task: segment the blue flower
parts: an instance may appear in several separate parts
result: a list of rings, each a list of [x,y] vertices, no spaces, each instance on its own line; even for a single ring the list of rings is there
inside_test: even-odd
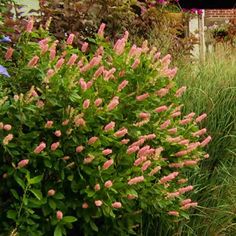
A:
[[[0,39],[0,43],[7,43],[11,42],[11,40],[9,36],[6,36]]]
[[[4,66],[0,65],[0,75],[3,75],[7,77],[11,77],[10,76],[7,70]]]

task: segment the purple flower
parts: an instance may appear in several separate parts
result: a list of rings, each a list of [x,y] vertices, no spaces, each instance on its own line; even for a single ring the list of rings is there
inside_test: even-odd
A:
[[[0,75],[3,75],[7,77],[11,77],[10,76],[7,70],[4,66],[0,65]]]
[[[3,37],[1,40],[0,38],[0,43],[7,43],[11,42],[11,40],[9,36],[7,36]]]

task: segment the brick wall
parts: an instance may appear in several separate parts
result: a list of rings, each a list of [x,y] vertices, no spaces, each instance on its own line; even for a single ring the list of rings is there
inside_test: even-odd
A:
[[[207,18],[219,18],[232,19],[236,19],[236,9],[208,9],[210,10],[206,10],[205,13]]]

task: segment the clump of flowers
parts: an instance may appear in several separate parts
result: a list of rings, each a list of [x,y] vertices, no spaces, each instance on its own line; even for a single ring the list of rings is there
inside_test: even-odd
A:
[[[3,177],[2,188],[11,190],[0,198],[7,201],[5,207],[7,211],[1,214],[1,229],[5,225],[13,225],[18,233],[24,235],[51,235],[53,231],[57,235],[65,235],[78,219],[77,230],[86,235],[95,235],[96,231],[113,234],[113,230],[128,234],[132,232],[135,225],[139,222],[136,217],[125,218],[140,211],[160,213],[172,218],[186,217],[190,208],[198,205],[185,195],[194,188],[187,180],[186,173],[194,171],[200,161],[207,155],[202,149],[212,138],[206,135],[206,129],[198,130],[198,123],[206,118],[206,114],[197,115],[193,112],[183,115],[179,97],[185,92],[186,87],[178,88],[173,79],[178,68],[171,68],[171,55],[161,56],[157,49],[149,47],[146,40],[141,47],[128,44],[128,31],[113,46],[103,38],[105,25],[101,25],[95,44],[87,51],[88,45],[83,45],[81,50],[72,46],[75,35],[69,35],[61,51],[57,50],[58,43],[43,32],[33,32],[32,20],[16,49],[17,53],[8,61],[1,60],[1,64],[7,63],[12,78],[1,77],[1,95],[0,120],[1,124],[0,135],[2,159],[1,157],[0,173]],[[118,227],[121,222],[125,222],[126,227]]]

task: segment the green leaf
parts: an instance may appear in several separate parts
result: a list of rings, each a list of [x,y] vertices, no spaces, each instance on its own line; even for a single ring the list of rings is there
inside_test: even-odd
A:
[[[57,192],[53,197],[56,199],[64,199],[65,198],[63,194],[59,192]]]
[[[19,200],[20,199],[18,193],[13,189],[10,190],[15,199]]]
[[[55,210],[57,206],[56,205],[55,201],[53,199],[49,199],[48,202],[50,207],[54,210]]]
[[[17,215],[17,212],[13,210],[8,210],[7,212],[7,216],[10,220],[11,219],[15,220]]]
[[[76,219],[78,218],[71,216],[65,216],[64,218],[63,216],[63,221],[67,223],[72,223],[78,220]]]
[[[29,180],[29,184],[36,184],[40,182],[41,182],[41,181],[43,177],[43,175],[38,175],[40,176],[37,176]]]
[[[43,196],[42,197],[42,192],[40,190],[36,189],[30,189],[30,193],[31,191],[38,200],[42,200]]]
[[[24,181],[17,176],[15,174],[15,179],[18,184],[23,188],[21,189],[25,189],[25,185]]]
[[[92,221],[90,221],[90,225],[93,230],[97,232],[98,232],[98,228],[94,222]]]
[[[62,229],[60,225],[57,225],[54,231],[54,236],[62,236]]]

